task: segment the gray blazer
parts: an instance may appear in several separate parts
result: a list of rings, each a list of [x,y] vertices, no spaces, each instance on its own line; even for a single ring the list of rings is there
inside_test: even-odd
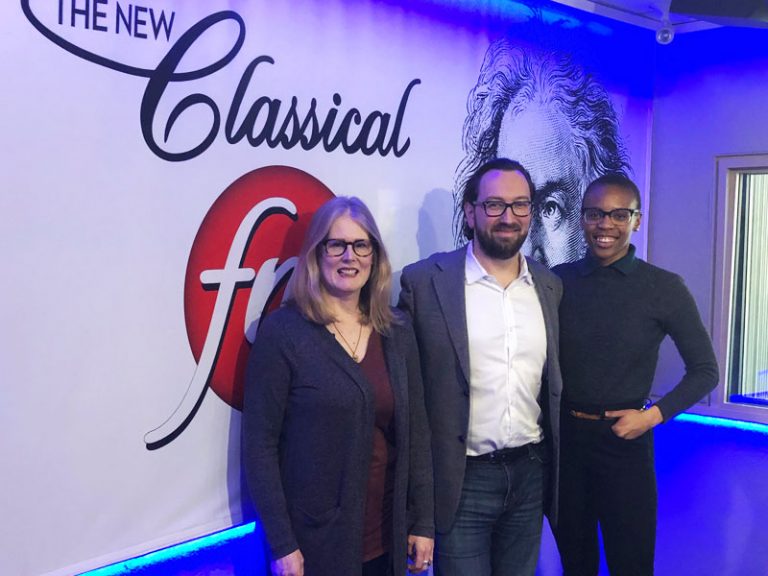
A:
[[[465,305],[465,267],[466,247],[449,253],[439,253],[406,267],[402,274],[399,306],[411,316],[420,352],[426,407],[431,429],[435,491],[436,530],[443,533],[451,529],[459,503],[465,470],[470,397],[469,386],[469,352]],[[542,377],[542,392],[539,400],[542,408],[544,433],[552,452],[552,471],[548,488],[550,524],[556,524],[557,496],[557,467],[560,443],[559,422],[562,381],[559,365],[559,335],[558,308],[562,293],[562,285],[559,278],[538,262],[527,259],[541,306],[546,328],[547,360]]]
[[[265,318],[252,348],[246,373],[243,413],[243,454],[248,487],[274,559],[300,548],[304,556],[306,573],[315,576],[356,575],[362,572],[362,532],[375,412],[373,391],[360,366],[351,359],[327,329],[302,317],[294,307],[282,307]],[[396,310],[401,320],[382,341],[394,400],[394,418],[397,453],[394,483],[392,539],[392,567],[395,574],[405,573],[407,534],[433,537],[433,495],[429,434],[424,406],[417,348],[409,319]]]

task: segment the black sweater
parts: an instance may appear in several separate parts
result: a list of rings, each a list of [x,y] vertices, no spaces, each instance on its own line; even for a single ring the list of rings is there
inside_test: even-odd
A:
[[[667,334],[672,338],[685,364],[685,375],[672,390],[656,402],[665,421],[691,406],[716,387],[718,380],[718,366],[709,336],[703,325],[693,298],[680,277],[635,257],[635,246],[630,246],[629,254],[606,268],[589,256],[577,262],[558,266],[553,270],[563,280],[563,296],[560,306],[560,360],[566,401],[576,405],[612,409],[649,397],[657,363],[660,344]]]

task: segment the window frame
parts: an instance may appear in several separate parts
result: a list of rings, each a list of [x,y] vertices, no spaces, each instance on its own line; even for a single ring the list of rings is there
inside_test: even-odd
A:
[[[751,154],[753,155],[723,156],[716,157],[715,229],[713,241],[712,320],[712,339],[719,366],[719,384],[710,395],[708,404],[696,404],[688,412],[768,424],[768,407],[759,405],[737,404],[728,401],[730,386],[728,379],[730,360],[730,340],[735,242],[735,214],[738,176],[743,173],[750,172],[768,173],[768,154]]]

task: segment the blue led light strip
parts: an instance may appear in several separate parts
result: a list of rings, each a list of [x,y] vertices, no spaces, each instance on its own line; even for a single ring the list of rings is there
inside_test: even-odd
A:
[[[768,435],[768,425],[736,420],[682,413],[673,419],[679,421],[720,427],[729,428],[745,431],[756,432]]]
[[[134,570],[151,566],[172,559],[176,559],[193,554],[202,549],[215,547],[252,534],[255,529],[255,523],[251,522],[190,541],[185,542],[121,562],[83,573],[79,576],[117,576],[127,574]],[[768,425],[736,420],[682,413],[673,420],[678,421],[759,433],[768,435]]]
[[[246,536],[253,533],[255,529],[255,522],[235,527],[156,551],[121,562],[83,573],[79,576],[111,576],[127,574],[134,570],[163,562],[170,559],[177,559],[194,553],[202,549],[214,547]]]

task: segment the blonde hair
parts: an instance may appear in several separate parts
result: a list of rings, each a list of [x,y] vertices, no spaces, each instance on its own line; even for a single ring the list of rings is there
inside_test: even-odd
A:
[[[324,249],[322,245],[335,221],[342,216],[348,216],[366,231],[373,245],[372,263],[370,277],[361,290],[359,307],[365,318],[379,334],[388,334],[394,319],[390,304],[392,274],[391,267],[379,230],[371,213],[365,204],[357,197],[340,196],[332,199],[321,206],[313,216],[298,256],[298,260],[286,290],[286,303],[294,305],[305,317],[314,322],[326,325],[334,321],[327,293],[322,283],[319,260]]]

